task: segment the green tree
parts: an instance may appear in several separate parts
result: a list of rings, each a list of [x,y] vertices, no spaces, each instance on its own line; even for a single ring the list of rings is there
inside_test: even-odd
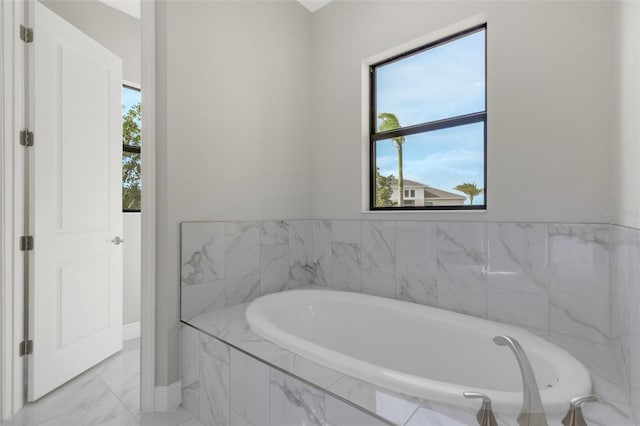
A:
[[[398,152],[398,206],[404,206],[403,175],[403,152],[402,148],[405,141],[405,136],[400,136],[391,139]],[[380,113],[378,117],[382,122],[379,128],[380,131],[387,131],[396,129],[401,127],[398,119],[396,115],[392,113]]]
[[[380,169],[376,167],[376,178],[375,207],[389,207],[395,204],[391,199],[393,191],[391,187],[391,184],[394,179],[393,174],[386,176],[382,176],[380,173]]]
[[[140,210],[141,188],[141,161],[139,153],[133,153],[124,151],[123,154],[122,175],[123,189],[123,209],[128,210]],[[123,145],[136,146],[140,147],[141,137],[141,106],[139,102],[123,114],[123,134],[122,141]]]
[[[454,189],[461,192],[466,194],[469,198],[471,204],[473,204],[473,199],[484,192],[484,188],[478,188],[475,182],[471,183],[464,183],[456,186]]]

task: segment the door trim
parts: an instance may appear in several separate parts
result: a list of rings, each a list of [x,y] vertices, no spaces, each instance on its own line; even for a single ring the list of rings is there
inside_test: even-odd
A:
[[[2,232],[0,242],[0,366],[0,419],[6,419],[14,415],[24,404],[23,358],[18,356],[18,345],[23,339],[23,303],[17,302],[23,300],[23,259],[17,243],[24,227],[25,214],[22,191],[24,184],[24,150],[18,143],[18,134],[27,121],[24,102],[25,72],[24,65],[26,49],[18,34],[19,27],[28,21],[26,9],[32,10],[34,0],[16,0],[0,3],[0,19],[2,23],[0,54],[2,74],[0,86],[3,101],[0,105],[0,150],[2,154],[0,164],[0,228]],[[142,223],[141,342],[141,367],[140,371],[141,411],[153,411],[155,391],[155,337],[156,283],[155,279],[156,201],[156,70],[155,66],[156,50],[156,9],[154,1],[142,1],[141,5],[142,73],[142,86],[145,106],[142,113],[145,128],[143,135],[145,146],[143,176],[146,188],[142,192]]]
[[[0,50],[2,75],[0,83],[1,100],[0,109],[2,117],[0,121],[1,154],[0,171],[0,227],[2,237],[0,241],[0,340],[0,419],[7,419],[22,406],[23,390],[23,359],[18,356],[18,347],[23,338],[23,325],[24,255],[19,249],[18,242],[25,225],[24,192],[24,170],[25,152],[18,142],[19,131],[26,126],[25,100],[25,48],[18,35],[20,23],[25,22],[25,0],[17,0],[12,2],[2,2],[0,6],[0,19],[2,23]]]
[[[141,332],[140,407],[142,412],[154,411],[155,388],[156,326],[156,138],[156,1],[141,1],[141,56],[142,68],[141,72],[142,120],[143,124],[142,137],[144,148],[141,155],[142,161],[142,176],[143,188],[141,196],[141,251]]]

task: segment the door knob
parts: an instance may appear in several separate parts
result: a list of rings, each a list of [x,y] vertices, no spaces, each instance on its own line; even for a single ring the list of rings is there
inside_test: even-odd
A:
[[[115,245],[119,245],[125,241],[117,235],[115,238],[110,241]]]

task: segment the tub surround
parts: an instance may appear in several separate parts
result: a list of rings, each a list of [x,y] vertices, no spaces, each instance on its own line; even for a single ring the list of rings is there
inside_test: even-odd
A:
[[[640,424],[640,229],[616,226],[611,229],[611,298],[612,314],[611,319],[612,341],[620,348],[626,380],[625,385],[630,396],[632,411],[636,422]]]
[[[602,342],[611,339],[609,289],[609,238],[612,227],[608,225],[514,223],[293,220],[266,222],[206,222],[182,224],[182,320],[187,319],[199,313],[253,300],[263,294],[315,284],[335,289],[359,292],[424,304],[505,323]]]
[[[191,360],[186,369],[183,365],[183,396],[185,405],[194,416],[198,412],[194,410],[210,394],[232,395],[229,410],[247,421],[230,424],[267,425],[279,425],[271,420],[269,401],[269,382],[273,374],[285,375],[305,393],[313,394],[323,393],[326,401],[341,398],[351,404],[341,409],[345,413],[355,410],[362,416],[360,409],[380,417],[395,425],[451,425],[454,421],[466,425],[476,424],[475,417],[476,409],[468,409],[398,394],[324,367],[272,343],[260,337],[251,330],[245,316],[247,303],[197,315],[183,326],[183,359]],[[583,363],[590,370],[594,391],[601,399],[598,403],[585,405],[584,413],[589,424],[632,426],[626,391],[619,385],[623,381],[617,366],[611,361],[617,354],[610,345],[555,334],[537,334],[566,350]],[[208,356],[197,343],[203,339],[213,339],[232,353],[229,370],[230,382],[219,381],[220,390],[205,389],[195,379],[202,373],[197,373],[197,357]],[[362,425],[375,424],[376,418],[355,423],[344,420],[350,417],[333,417],[335,425]],[[514,414],[497,413],[500,424],[516,424]],[[549,416],[550,424],[559,424],[562,415]],[[229,398],[218,398],[224,408]],[[310,415],[307,424],[317,424]],[[289,404],[296,406],[296,400],[291,398]],[[210,369],[204,363],[200,369]],[[325,287],[310,286],[311,290]],[[208,423],[215,425],[228,423]]]
[[[640,230],[613,225],[581,224],[390,221],[295,220],[262,222],[207,222],[182,224],[182,319],[194,324],[193,319],[235,309],[263,294],[302,287],[311,283],[328,288],[361,292],[425,304],[527,328],[568,350],[591,370],[595,392],[607,394],[607,403],[597,410],[610,410],[611,419],[628,419],[633,406],[637,420],[640,413],[640,316]],[[225,326],[200,329],[225,340]],[[265,342],[247,337],[246,345],[262,346]],[[232,329],[246,326],[241,314]],[[250,255],[245,262],[241,253]]]
[[[488,395],[495,411],[518,413],[522,406],[522,377],[513,353],[495,345],[494,337],[507,335],[517,340],[525,349],[528,358],[536,368],[536,380],[539,386],[539,394],[547,413],[567,413],[567,402],[576,396],[590,394],[592,387],[587,369],[564,351],[524,329],[432,307],[364,294],[324,289],[320,290],[293,290],[264,296],[252,302],[246,310],[247,320],[255,334],[319,364],[384,388],[429,400],[475,408],[478,401],[462,398],[463,393],[472,390]]]
[[[245,222],[204,222],[182,223],[181,228],[181,319],[185,320],[199,313],[249,301],[264,294],[300,287],[311,283],[313,274],[311,262],[312,221],[295,221]]]

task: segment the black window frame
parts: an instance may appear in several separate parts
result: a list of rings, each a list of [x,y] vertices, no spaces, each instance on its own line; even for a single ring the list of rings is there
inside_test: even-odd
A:
[[[370,79],[369,84],[369,149],[370,153],[369,166],[369,210],[374,211],[397,211],[408,210],[412,211],[421,210],[427,211],[458,210],[487,210],[487,129],[488,125],[487,100],[487,24],[483,23],[402,53],[370,65],[369,70]],[[376,142],[397,137],[431,132],[480,122],[484,122],[484,180],[483,185],[484,203],[476,205],[417,206],[399,206],[375,207],[376,175]],[[392,130],[377,133],[377,125],[376,68],[393,63],[480,31],[484,31],[484,43],[485,65],[484,75],[485,81],[484,111],[478,112],[407,126]]]
[[[123,143],[123,153],[127,152],[130,153],[137,153],[141,156],[141,146],[128,145]],[[124,209],[123,207],[122,212],[125,213],[141,213],[141,209]],[[122,87],[127,89],[134,90],[141,93],[141,89],[127,84],[123,84]]]

